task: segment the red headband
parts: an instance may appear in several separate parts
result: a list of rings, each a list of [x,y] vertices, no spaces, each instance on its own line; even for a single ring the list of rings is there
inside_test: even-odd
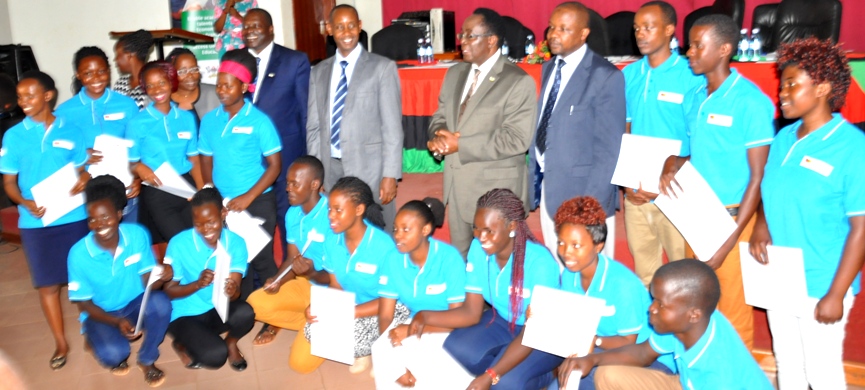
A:
[[[248,92],[255,93],[255,85],[252,81],[252,77],[248,69],[244,66],[237,62],[233,61],[222,61],[219,68],[218,72],[222,73],[222,72],[230,74],[234,76],[242,82],[248,85]]]

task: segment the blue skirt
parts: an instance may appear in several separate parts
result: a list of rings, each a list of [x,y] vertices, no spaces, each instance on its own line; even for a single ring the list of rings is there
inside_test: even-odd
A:
[[[67,259],[70,248],[90,232],[86,220],[76,222],[60,225],[40,228],[20,229],[20,235],[23,247],[30,271],[32,283],[35,288],[64,284],[68,283]]]

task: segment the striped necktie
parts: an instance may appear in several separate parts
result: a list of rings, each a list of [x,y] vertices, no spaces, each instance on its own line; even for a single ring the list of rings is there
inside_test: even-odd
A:
[[[559,59],[556,65],[557,66],[554,79],[554,82],[551,88],[537,129],[536,145],[540,154],[545,154],[546,144],[547,129],[552,112],[556,103],[561,82],[561,69],[565,64],[565,60]]]
[[[474,74],[473,81],[469,90],[465,98],[461,104],[459,108],[458,120],[457,123],[459,123],[468,104],[476,88],[480,72],[480,69],[475,69]]]
[[[339,134],[340,132],[342,114],[347,93],[347,85],[346,68],[349,62],[345,61],[340,61],[340,65],[342,68],[342,72],[337,87],[334,99],[331,120],[331,135],[330,140],[332,147],[338,151],[341,151]]]

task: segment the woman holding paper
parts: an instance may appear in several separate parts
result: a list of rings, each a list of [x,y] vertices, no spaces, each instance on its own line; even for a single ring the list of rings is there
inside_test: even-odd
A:
[[[200,189],[203,185],[197,146],[198,133],[194,115],[188,111],[180,109],[170,98],[171,93],[177,90],[178,82],[177,73],[172,65],[165,61],[153,61],[142,67],[140,79],[151,103],[131,120],[127,129],[127,138],[133,141],[129,153],[135,175],[149,185],[140,189],[146,222],[151,226],[151,234],[155,244],[166,242],[180,232],[192,227],[192,215],[189,200],[158,189],[163,183],[154,171],[167,169],[172,177],[176,173],[192,188]]]
[[[247,334],[254,326],[254,312],[249,304],[239,299],[241,278],[246,271],[247,250],[243,238],[223,227],[228,210],[223,207],[220,192],[213,188],[204,188],[194,195],[191,202],[194,228],[178,233],[169,243],[164,263],[174,266],[174,279],[165,286],[166,293],[172,300],[173,311],[168,331],[174,338],[173,347],[187,368],[195,369],[203,367],[217,369],[223,366],[227,358],[233,370],[242,371],[247,368],[247,363],[237,345],[238,340]],[[219,335],[224,332],[228,332],[224,341]]]
[[[104,175],[89,181],[85,189],[88,224],[91,232],[72,247],[68,257],[69,279],[69,299],[76,303],[81,312],[82,331],[98,362],[116,375],[124,375],[130,370],[127,362],[130,352],[130,341],[137,339],[141,334],[136,332],[136,322],[141,323],[145,332],[144,339],[138,352],[138,366],[144,374],[146,383],[153,388],[161,385],[165,378],[164,372],[154,365],[159,356],[159,346],[164,338],[171,314],[171,301],[161,289],[163,284],[171,280],[173,275],[171,266],[167,265],[157,271],[148,232],[136,224],[120,223],[126,201],[124,184],[114,176]],[[145,293],[152,272],[156,272],[159,276]]]
[[[377,316],[380,302],[378,295],[380,268],[391,252],[395,250],[394,242],[388,234],[381,230],[384,225],[381,206],[377,204],[369,186],[358,178],[349,176],[339,179],[330,192],[328,197],[330,226],[334,234],[326,238],[323,259],[323,267],[330,275],[330,287],[355,293],[355,362],[348,370],[352,373],[361,373],[369,367],[372,343],[379,337],[380,329]],[[296,337],[289,356],[289,367],[300,373],[312,372],[323,363],[324,359],[311,354],[310,328],[308,323],[302,336]],[[395,315],[394,321],[401,323],[408,317],[408,310],[402,307],[402,312]],[[307,319],[309,323],[315,322],[315,317],[307,308]],[[313,314],[317,308],[311,308]]]
[[[527,309],[535,286],[559,287],[559,271],[558,264],[541,242],[532,235],[526,222],[527,215],[522,201],[508,189],[493,189],[479,198],[473,222],[475,238],[469,250],[466,268],[466,301],[461,307],[445,311],[422,311],[416,314],[410,326],[409,335],[422,334],[428,326],[454,329],[444,343],[445,350],[475,377],[468,389],[486,389],[495,384],[497,388],[512,389],[542,389],[552,381],[551,371],[564,359],[521,345]],[[493,309],[484,311],[484,301],[489,302]]]
[[[750,245],[750,253],[762,263],[784,260],[767,257],[767,245],[802,248],[808,301],[800,304],[809,308],[809,313],[801,317],[775,310],[768,310],[768,321],[773,337],[773,348],[778,365],[778,384],[781,389],[812,388],[817,389],[846,388],[842,357],[846,323],[854,298],[860,288],[860,273],[865,257],[865,181],[861,178],[865,167],[865,135],[835,112],[842,106],[851,80],[850,68],[844,51],[830,42],[811,38],[780,46],[777,62],[781,81],[779,97],[784,118],[800,120],[780,130],[772,143],[762,183],[762,207],[759,211]]]
[[[398,252],[393,252],[382,266],[379,290],[380,302],[378,316],[379,328],[382,334],[373,346],[372,357],[377,389],[396,389],[407,387],[430,389],[465,388],[473,378],[441,347],[451,329],[427,327],[423,338],[408,338],[408,324],[392,323],[398,304],[405,305],[412,314],[425,310],[441,311],[459,308],[465,300],[465,263],[460,253],[454,247],[432,238],[433,230],[444,222],[445,207],[438,199],[426,198],[422,201],[416,200],[405,203],[397,214],[394,223],[394,238]]]
[[[607,236],[606,215],[596,198],[586,196],[573,198],[564,202],[557,211],[554,218],[558,239],[557,253],[565,268],[561,277],[561,290],[604,300],[605,306],[594,339],[594,352],[616,348],[638,342],[638,336],[648,325],[648,309],[651,302],[649,294],[639,278],[625,266],[601,253]],[[571,359],[566,359],[559,371],[560,383],[566,382],[573,368]],[[594,388],[594,369],[579,382],[579,390],[590,390]],[[672,373],[666,365],[656,362],[649,367]],[[567,332],[568,324],[562,324],[562,331]],[[674,368],[673,361],[668,360],[669,366]]]
[[[32,188],[63,168],[74,170],[78,175],[72,188],[56,188],[59,197],[81,193],[90,177],[84,168],[87,157],[82,131],[63,119],[55,117],[52,112],[52,105],[57,93],[53,79],[45,73],[38,71],[29,71],[24,73],[17,86],[18,104],[27,117],[4,134],[0,154],[0,171],[3,175],[4,189],[10,200],[18,204],[20,236],[34,286],[38,291],[41,305],[55,341],[56,349],[50,360],[51,368],[57,370],[65,365],[69,347],[65,337],[60,297],[60,286],[68,282],[66,257],[72,245],[88,233],[85,208],[82,201],[80,206],[52,221],[42,219],[51,206],[44,203],[53,199],[40,199],[37,204]]]
[[[57,116],[62,117],[83,131],[85,144],[88,154],[88,166],[102,164],[102,151],[94,149],[97,137],[101,135],[106,135],[125,140],[127,123],[140,111],[134,100],[109,88],[111,72],[107,55],[98,47],[89,46],[80,48],[75,54],[73,60],[75,75],[74,87],[79,93],[58,106],[56,112]],[[127,198],[131,200],[124,210],[124,222],[137,222],[138,208],[137,198],[140,190],[140,180],[134,177],[129,184]],[[128,165],[124,160],[122,169],[128,170]]]

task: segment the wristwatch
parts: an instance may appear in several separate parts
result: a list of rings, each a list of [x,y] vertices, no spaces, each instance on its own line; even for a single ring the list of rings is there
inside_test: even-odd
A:
[[[491,385],[495,385],[499,382],[500,378],[500,377],[492,368],[488,368],[485,372],[490,376],[492,380]]]

